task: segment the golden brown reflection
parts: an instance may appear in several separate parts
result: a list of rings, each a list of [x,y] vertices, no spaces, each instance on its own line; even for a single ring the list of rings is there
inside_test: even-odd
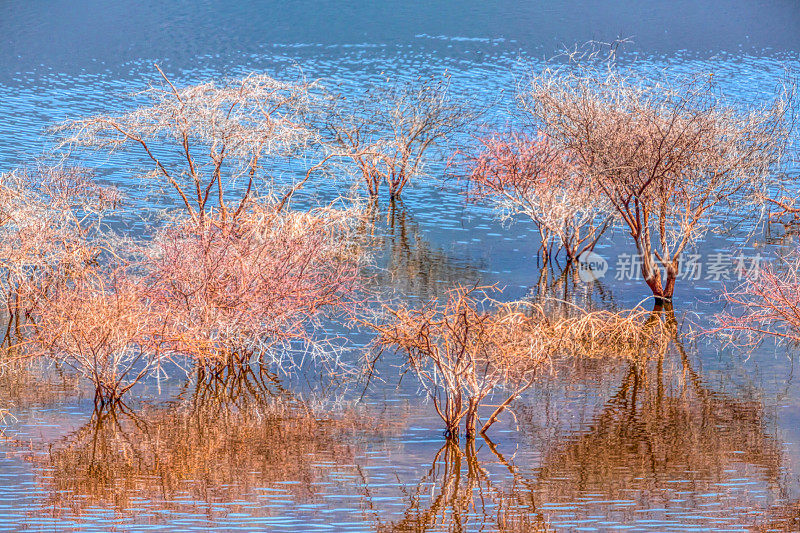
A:
[[[8,415],[13,417],[21,411],[34,405],[50,405],[74,396],[81,391],[80,381],[78,376],[61,372],[56,368],[44,365],[40,362],[14,362],[3,364],[0,368],[0,411],[6,410]]]
[[[587,428],[570,437],[546,444],[541,466],[537,471],[536,490],[542,503],[567,505],[577,516],[596,515],[601,507],[617,519],[629,523],[637,518],[651,518],[636,513],[637,509],[664,509],[663,519],[686,510],[679,520],[689,521],[693,510],[698,516],[720,513],[722,519],[753,523],[747,512],[769,504],[768,500],[759,500],[758,490],[763,489],[774,495],[780,491],[782,454],[779,442],[768,428],[769,415],[760,401],[739,399],[729,394],[710,390],[695,367],[677,334],[653,360],[627,362],[616,390]],[[674,314],[666,318],[674,323]],[[754,480],[758,486],[747,485]]]
[[[366,516],[373,521],[374,529],[381,532],[464,531],[470,530],[512,532],[526,532],[549,531],[548,525],[541,512],[537,511],[536,498],[531,488],[533,483],[519,474],[514,466],[501,455],[492,441],[483,436],[483,439],[469,439],[462,448],[457,439],[448,439],[436,454],[428,471],[415,485],[404,488],[402,498],[407,506],[400,519],[385,519],[375,501],[368,483],[364,482],[363,490]],[[490,464],[501,466],[504,471],[499,480],[494,479],[487,468]],[[483,449],[488,457],[482,463],[477,454]]]
[[[212,520],[217,512],[229,512],[231,507],[220,509],[214,505],[251,502],[272,493],[296,502],[315,500],[331,488],[319,486],[345,470],[355,476],[355,465],[362,461],[366,446],[382,448],[386,436],[402,427],[404,418],[396,413],[385,416],[370,413],[365,409],[339,408],[323,416],[282,389],[276,377],[252,370],[245,372],[228,372],[209,375],[208,370],[200,371],[190,395],[173,405],[138,409],[135,413],[121,404],[112,409],[94,413],[89,423],[74,433],[30,454],[29,458],[40,473],[39,482],[52,501],[47,501],[54,514],[78,514],[94,505],[134,514],[140,509],[186,512],[188,507]],[[267,506],[259,505],[255,514],[268,516],[273,513]]]
[[[788,532],[793,532],[800,531],[800,500],[796,500],[787,504],[776,506],[764,513],[764,517],[759,519],[756,525],[752,530],[759,533]]]
[[[385,255],[386,270],[378,271],[375,281],[382,287],[390,286],[399,293],[416,295],[420,298],[434,298],[442,295],[457,283],[467,283],[480,278],[477,269],[470,264],[458,261],[447,255],[443,250],[433,247],[425,238],[418,224],[400,201],[396,201],[385,207],[373,202],[367,210],[363,226],[359,229],[363,239]]]

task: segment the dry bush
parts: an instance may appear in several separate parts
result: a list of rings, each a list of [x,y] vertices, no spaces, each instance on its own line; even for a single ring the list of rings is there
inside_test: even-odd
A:
[[[97,185],[90,172],[83,168],[60,166],[42,167],[24,169],[0,175],[0,282],[7,313],[3,342],[7,346],[11,344],[14,331],[18,334],[26,314],[35,303],[31,296],[46,294],[50,287],[96,263],[101,254],[109,248],[102,217],[119,203],[119,195],[115,189]],[[24,290],[28,293],[24,299],[19,292]]]
[[[144,99],[146,103],[134,110],[117,116],[101,115],[68,122],[54,130],[62,136],[61,145],[71,148],[92,148],[113,152],[131,147],[139,150],[149,163],[144,176],[170,188],[195,220],[200,220],[216,209],[222,221],[241,213],[253,193],[265,185],[272,186],[272,179],[264,169],[264,160],[274,156],[290,155],[313,142],[314,134],[303,118],[308,109],[312,84],[302,79],[295,82],[282,82],[265,75],[251,75],[239,80],[229,80],[218,84],[210,82],[177,89],[159,68],[162,79],[138,95],[134,102]],[[297,184],[286,195],[290,194],[301,184]]]
[[[392,200],[399,198],[407,184],[425,175],[427,164],[434,153],[440,154],[444,144],[477,118],[475,110],[456,100],[450,93],[449,77],[419,79],[414,82],[385,82],[374,86],[357,98],[349,99],[339,95],[333,98],[324,120],[323,130],[330,143],[355,164],[357,179],[362,182],[370,196],[377,197],[382,186],[386,186]]]
[[[639,307],[626,311],[592,310],[560,301],[550,302],[545,301],[541,303],[516,303],[536,326],[538,335],[550,341],[549,350],[553,356],[576,358],[628,359],[635,360],[646,359],[659,354],[670,341],[670,335],[674,333],[674,324],[658,312],[648,311]]]
[[[84,169],[62,167],[41,167],[35,171],[22,171],[2,176],[2,231],[4,239],[0,252],[3,264],[3,282],[9,316],[4,340],[15,357],[30,358],[45,357],[71,367],[94,383],[96,403],[101,404],[118,400],[125,391],[160,365],[160,352],[155,335],[159,322],[151,311],[141,277],[133,273],[130,260],[122,257],[118,245],[103,225],[103,215],[118,203],[116,190],[100,187]]]
[[[488,298],[494,287],[458,287],[449,291],[445,303],[431,302],[421,308],[385,307],[385,316],[363,321],[379,333],[374,345],[378,351],[391,350],[403,354],[407,368],[415,374],[445,424],[447,436],[458,436],[463,418],[467,438],[474,437],[478,429],[479,411],[487,398],[494,394],[502,394],[503,400],[493,409],[479,431],[484,434],[503,411],[530,386],[555,358],[591,357],[642,359],[661,352],[672,330],[670,323],[651,313],[638,308],[628,312],[590,311],[572,305],[570,313],[554,312],[548,305],[517,302],[501,304]]]
[[[145,244],[114,239],[103,229],[100,214],[115,198],[83,174],[52,171],[38,177],[34,188],[20,174],[3,176],[7,194],[3,207],[5,225],[0,226],[7,237],[1,250],[10,318],[6,331],[7,340],[22,357],[45,357],[71,367],[94,383],[97,406],[115,403],[139,380],[160,370],[165,361],[179,355],[214,366],[268,357],[287,372],[296,362],[282,359],[290,346],[330,356],[325,362],[337,363],[327,344],[314,338],[314,328],[324,316],[354,307],[359,270],[364,255],[351,237],[353,219],[359,217],[355,209],[322,208],[305,213],[278,210],[274,202],[250,200],[234,219],[215,212],[198,221],[187,217],[175,219],[159,229],[152,242]]]
[[[654,296],[664,299],[672,298],[681,254],[705,234],[714,215],[745,215],[749,201],[756,201],[784,160],[789,129],[790,90],[779,91],[772,101],[743,110],[723,94],[710,74],[686,78],[644,76],[612,65],[596,66],[591,60],[582,60],[560,68],[549,68],[534,76],[519,97],[533,124],[545,134],[553,149],[565,151],[576,166],[577,172],[592,184],[591,190],[609,202],[630,232],[642,261],[642,273]]]
[[[610,205],[598,198],[592,186],[580,173],[570,157],[562,150],[554,148],[544,136],[533,137],[520,133],[480,138],[481,151],[467,161],[467,178],[471,200],[487,200],[500,211],[504,219],[519,215],[527,216],[534,222],[541,236],[541,248],[545,256],[563,249],[569,261],[575,261],[583,252],[592,250],[599,239],[612,222]]]
[[[416,375],[446,427],[446,435],[459,436],[461,420],[465,420],[465,433],[468,438],[473,438],[478,430],[478,411],[486,397],[503,389],[505,398],[494,410],[479,430],[484,433],[508,405],[533,383],[534,378],[543,368],[548,358],[541,339],[527,334],[531,324],[522,313],[511,311],[501,314],[484,309],[490,287],[458,288],[450,290],[445,304],[431,303],[417,310],[403,306],[395,309],[385,308],[388,318],[371,321],[367,324],[377,331],[376,347],[380,350],[392,350],[402,353],[406,358],[406,365]]]
[[[284,370],[289,369],[280,358],[290,343],[299,342],[307,346],[314,344],[311,328],[324,313],[350,309],[355,303],[354,295],[358,287],[358,271],[362,258],[360,249],[351,245],[351,220],[358,215],[351,210],[324,208],[305,213],[291,211],[279,212],[268,202],[251,202],[234,223],[226,223],[218,216],[209,216],[200,224],[190,220],[179,220],[160,229],[142,267],[148,274],[148,292],[153,302],[154,309],[164,322],[164,338],[174,351],[204,363],[225,364],[230,361],[249,362],[253,356],[262,361],[269,353]]]
[[[36,284],[26,285],[21,298],[30,306],[28,323],[24,326],[25,332],[24,352],[26,356],[45,356],[74,369],[93,383],[95,388],[95,405],[99,407],[119,401],[124,393],[144,377],[158,371],[168,354],[163,350],[160,333],[164,326],[163,319],[153,311],[152,304],[147,295],[146,280],[129,272],[129,266],[116,267],[90,265],[63,278],[60,282],[42,287]]]
[[[709,332],[728,334],[733,343],[755,347],[766,335],[795,344],[800,342],[800,255],[796,254],[778,263],[776,262],[761,267],[755,276],[747,278],[738,288],[724,291],[723,296],[730,307],[717,315],[717,325]]]

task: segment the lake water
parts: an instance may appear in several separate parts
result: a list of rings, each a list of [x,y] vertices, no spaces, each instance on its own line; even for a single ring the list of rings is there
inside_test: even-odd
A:
[[[384,383],[374,384],[360,404],[327,406],[330,415],[306,415],[284,407],[293,394],[259,374],[227,376],[215,385],[201,376],[138,387],[127,411],[104,417],[94,416],[92,398],[75,378],[48,367],[9,372],[0,377],[0,408],[10,409],[0,441],[0,530],[52,531],[83,530],[452,531],[783,531],[800,529],[800,388],[794,375],[797,352],[768,344],[751,354],[722,347],[717,339],[684,336],[648,367],[613,361],[583,361],[544,380],[490,431],[491,440],[448,445],[431,405],[424,402],[411,378],[399,383],[388,361]],[[642,68],[685,72],[713,70],[726,90],[746,103],[767,94],[784,75],[800,68],[800,5],[796,2],[562,2],[235,2],[3,2],[0,23],[0,163],[4,172],[33,159],[49,146],[45,128],[64,119],[125,108],[120,97],[155,79],[154,62],[180,84],[261,71],[281,76],[296,70],[352,93],[384,75],[409,79],[425,73],[450,72],[454,91],[480,102],[498,102],[485,121],[502,124],[516,84],[526,71],[563,45],[632,37],[625,56]],[[408,190],[395,212],[384,206],[375,221],[375,274],[383,286],[410,300],[433,298],[457,282],[500,283],[508,300],[530,296],[542,283],[535,231],[529,223],[501,224],[487,209],[466,205],[457,185],[432,178]],[[611,267],[601,284],[567,283],[571,295],[613,308],[631,308],[647,295],[642,281],[622,279],[621,255],[631,247],[619,230],[597,247]],[[677,286],[675,307],[685,329],[702,327],[717,310],[721,280],[700,278]],[[93,159],[101,178],[125,188],[134,210],[163,203],[127,177],[135,158]],[[775,227],[777,238],[760,232],[742,253],[764,256],[797,244]],[[740,249],[743,237],[711,234],[699,249],[704,258]],[[335,193],[335,186],[310,187],[320,199]]]

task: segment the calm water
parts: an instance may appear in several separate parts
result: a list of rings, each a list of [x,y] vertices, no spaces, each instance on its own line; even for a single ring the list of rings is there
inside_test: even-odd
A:
[[[75,379],[54,369],[34,369],[0,376],[0,406],[11,410],[0,444],[0,530],[62,531],[66,530],[473,531],[608,531],[705,531],[794,530],[800,528],[800,389],[794,376],[796,353],[769,345],[750,355],[721,347],[715,338],[674,342],[658,363],[640,369],[623,362],[583,362],[544,381],[491,430],[491,440],[460,447],[446,444],[431,406],[422,402],[411,379],[398,384],[391,372],[353,408],[346,401],[307,416],[284,406],[298,401],[264,375],[233,375],[211,384],[200,376],[140,386],[128,411],[100,418],[92,414],[92,401]],[[5,171],[34,158],[49,146],[43,129],[61,120],[125,107],[119,97],[153,80],[156,61],[180,84],[261,70],[280,76],[299,70],[354,92],[381,76],[409,77],[447,70],[462,97],[499,102],[485,120],[502,124],[517,80],[534,64],[563,44],[633,36],[627,57],[643,69],[667,68],[673,71],[715,70],[728,92],[748,102],[771,90],[786,71],[800,68],[800,5],[796,2],[591,2],[437,2],[340,3],[208,2],[3,2],[0,27],[0,166]],[[503,226],[487,210],[465,205],[456,185],[433,180],[411,188],[398,211],[375,214],[376,274],[381,283],[405,299],[430,298],[457,282],[481,281],[506,286],[504,298],[522,298],[558,281],[540,273],[535,232],[525,221]],[[618,256],[629,248],[620,230],[598,246],[612,266],[603,284],[569,284],[572,295],[610,307],[629,308],[646,296],[641,281],[616,279]],[[703,279],[678,285],[675,311],[686,324],[705,323],[716,310],[720,281]],[[135,211],[164,203],[127,177],[137,159],[90,160],[101,169],[101,178],[126,188]],[[775,248],[797,246],[776,227],[777,237],[760,234],[744,253],[769,255]],[[731,252],[743,239],[711,234],[699,251],[705,255]],[[336,185],[311,190],[320,199],[337,193]]]

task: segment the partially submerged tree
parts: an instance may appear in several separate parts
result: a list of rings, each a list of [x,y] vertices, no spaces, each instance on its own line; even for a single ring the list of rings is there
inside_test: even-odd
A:
[[[658,352],[665,343],[666,324],[639,307],[628,312],[593,311],[573,307],[574,313],[553,312],[546,305],[515,302],[502,304],[488,298],[493,287],[459,287],[450,291],[444,304],[433,301],[419,308],[385,306],[385,316],[363,321],[379,334],[374,344],[377,351],[390,350],[402,354],[407,368],[415,374],[445,425],[447,436],[458,437],[462,420],[467,438],[473,438],[479,432],[483,435],[513,401],[532,385],[552,361],[561,358],[590,357],[641,359]],[[500,398],[500,402],[492,406],[485,421],[479,425],[480,411],[488,407],[484,402],[492,396]]]
[[[289,370],[279,359],[290,342],[312,343],[312,327],[326,311],[334,312],[354,305],[360,264],[363,257],[360,248],[352,246],[351,233],[352,210],[323,208],[306,213],[290,211],[278,212],[270,202],[252,201],[233,224],[226,224],[217,216],[208,216],[200,225],[186,220],[173,223],[160,230],[148,252],[143,266],[148,275],[148,292],[158,313],[164,319],[166,339],[174,350],[205,364],[249,363],[254,359],[263,362],[267,355],[272,354],[283,370]]]
[[[563,248],[569,261],[576,261],[582,253],[592,250],[612,221],[610,205],[596,194],[591,182],[584,177],[568,153],[551,145],[546,136],[531,137],[520,132],[504,136],[496,135],[479,139],[481,151],[467,161],[467,177],[471,199],[488,201],[500,210],[504,219],[517,215],[527,216],[535,223],[541,238],[541,249],[546,258]]]
[[[274,200],[250,198],[233,218],[217,211],[196,219],[183,215],[166,222],[147,243],[116,237],[106,229],[101,216],[118,202],[115,191],[98,186],[84,170],[60,167],[1,175],[0,263],[8,317],[4,341],[22,357],[45,357],[71,367],[94,384],[98,407],[117,402],[137,382],[161,368],[164,361],[179,354],[209,365],[245,364],[271,356],[287,372],[295,362],[281,359],[289,343],[306,349],[327,347],[312,334],[323,315],[353,307],[363,252],[351,236],[353,220],[359,217],[355,209],[321,208],[304,213],[277,208]]]
[[[118,402],[126,392],[144,377],[158,371],[170,353],[163,350],[160,332],[164,327],[163,317],[153,312],[145,285],[146,280],[129,272],[127,266],[105,267],[94,264],[63,278],[58,282],[45,287],[31,286],[31,291],[22,293],[31,305],[25,345],[27,355],[44,356],[72,368],[92,382],[95,388],[95,404],[97,408]]]
[[[765,265],[734,289],[724,291],[723,296],[729,307],[717,316],[718,325],[711,331],[730,335],[733,343],[751,346],[759,344],[766,336],[791,343],[800,343],[800,257],[795,252],[795,256]]]
[[[314,138],[314,132],[307,127],[304,116],[308,109],[311,83],[301,79],[295,82],[280,81],[265,75],[252,75],[218,84],[213,81],[178,89],[157,66],[162,78],[136,97],[145,99],[143,106],[119,115],[99,115],[65,123],[54,130],[62,136],[61,145],[71,148],[92,148],[113,152],[131,147],[144,156],[146,164],[143,176],[168,187],[194,220],[199,221],[216,210],[223,222],[240,214],[253,193],[274,186],[265,162],[269,157],[290,155],[307,146]],[[300,184],[295,184],[287,194],[291,194]]]
[[[136,267],[146,279],[146,298],[153,313],[162,317],[165,328],[156,334],[170,351],[210,364],[248,363],[295,341],[312,344],[311,329],[324,310],[341,308],[354,290],[361,254],[348,237],[351,220],[358,217],[358,209],[321,208],[305,213],[285,209],[293,194],[329,160],[340,155],[322,144],[309,119],[314,84],[301,79],[294,82],[281,82],[265,75],[252,75],[236,80],[177,88],[157,66],[162,79],[138,95],[135,103],[146,100],[138,109],[118,115],[102,115],[69,122],[55,129],[62,137],[62,145],[71,148],[94,148],[113,152],[125,149],[136,150],[145,157],[145,176],[172,192],[186,214],[173,217],[154,232],[153,241]],[[320,156],[281,196],[275,195],[274,158],[288,158],[299,154]]]
[[[672,299],[681,254],[707,231],[711,218],[716,214],[743,214],[749,201],[756,199],[783,161],[789,131],[788,118],[790,91],[781,91],[769,102],[744,111],[724,96],[711,75],[679,79],[647,77],[612,65],[594,69],[590,61],[546,70],[532,77],[530,85],[519,96],[535,127],[541,130],[553,147],[569,155],[579,174],[585,177],[593,192],[610,203],[629,231],[641,259],[642,273],[654,296],[661,299]]]
[[[451,290],[444,305],[432,302],[418,310],[402,306],[395,309],[386,308],[388,316],[385,320],[377,319],[368,324],[379,333],[375,346],[380,350],[393,350],[404,354],[408,368],[415,374],[445,425],[447,436],[458,437],[463,419],[467,438],[474,438],[478,431],[485,432],[514,399],[532,385],[537,374],[542,371],[547,360],[546,350],[537,336],[529,334],[530,322],[522,313],[513,310],[503,313],[494,312],[487,308],[489,287],[457,288]],[[479,411],[487,397],[501,392],[504,399],[494,409],[484,423],[479,426]]]
[[[3,341],[7,346],[12,344],[12,332],[19,329],[25,319],[25,315],[36,302],[32,297],[31,288],[36,287],[35,293],[44,294],[54,285],[96,263],[100,255],[109,248],[104,233],[103,216],[118,204],[120,197],[115,189],[98,185],[94,180],[91,172],[83,168],[59,165],[22,169],[0,175],[0,281],[7,317]]]
[[[130,270],[131,260],[123,256],[134,250],[120,251],[103,224],[103,215],[118,203],[118,195],[114,189],[99,186],[85,169],[57,166],[20,171],[0,176],[2,218],[0,256],[8,317],[4,341],[15,357],[45,357],[71,367],[94,384],[98,405],[116,401],[127,390],[159,364],[161,354],[153,334],[159,320],[150,310],[141,278]]]
[[[415,82],[400,82],[375,85],[362,95],[351,99],[338,95],[332,98],[330,108],[325,118],[323,130],[331,143],[356,165],[356,174],[371,197],[377,197],[385,184],[391,200],[399,198],[407,185],[425,174],[431,157],[436,154],[443,155],[442,149],[446,141],[451,140],[476,118],[476,111],[452,96],[448,76],[419,79]]]

